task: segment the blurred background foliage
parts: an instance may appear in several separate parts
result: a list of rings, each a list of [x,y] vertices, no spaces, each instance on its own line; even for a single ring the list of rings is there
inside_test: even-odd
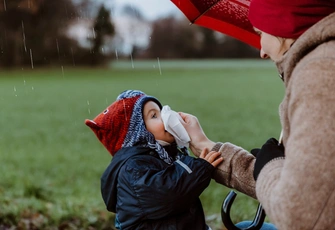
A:
[[[150,59],[158,57],[162,59],[219,58],[249,58],[258,57],[258,51],[251,47],[237,40],[214,31],[195,25],[190,26],[185,17],[166,16],[152,20],[146,19],[139,10],[132,6],[126,5],[118,16],[114,16],[112,4],[107,7],[100,1],[86,0],[59,0],[55,1],[41,0],[4,0],[0,7],[0,67],[23,67],[71,65],[75,66],[90,65],[94,66],[103,65],[117,59]]]

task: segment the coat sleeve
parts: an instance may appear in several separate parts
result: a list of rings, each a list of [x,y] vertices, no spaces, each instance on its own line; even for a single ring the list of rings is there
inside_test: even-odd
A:
[[[285,130],[287,135],[284,139],[286,160],[278,160],[268,163],[261,172],[257,180],[256,189],[257,196],[274,224],[280,229],[330,229],[334,227],[335,218],[334,213],[334,197],[335,159],[334,155],[335,147],[335,119],[335,76],[335,66],[334,59],[319,59],[314,58],[305,65],[297,66],[288,83],[285,103],[287,108]],[[322,221],[324,225],[320,226],[318,221]]]
[[[209,185],[214,167],[209,163],[202,159],[198,159],[188,156],[183,156],[180,160],[176,161],[171,165],[162,169],[153,163],[141,158],[143,160],[136,159],[132,159],[127,164],[120,174],[119,183],[124,186],[128,186],[128,190],[131,191],[136,198],[138,207],[139,205],[143,211],[142,215],[149,219],[157,219],[165,217],[171,213],[175,214],[187,210],[192,204],[196,202],[200,195],[204,190]]]
[[[233,188],[251,197],[256,199],[255,188],[255,181],[253,177],[253,171],[254,167],[255,157],[247,151],[242,148],[228,142],[223,144],[221,143],[217,143],[212,150],[219,151],[224,160],[214,171],[213,178],[216,182],[228,187]]]

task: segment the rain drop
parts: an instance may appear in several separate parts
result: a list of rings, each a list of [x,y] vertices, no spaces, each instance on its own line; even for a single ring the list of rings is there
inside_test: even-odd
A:
[[[130,54],[131,62],[133,70],[134,68],[134,63],[132,54]]]
[[[93,32],[93,38],[96,39],[96,35],[94,27],[92,30]]]
[[[32,69],[34,69],[33,60],[32,50],[30,48],[30,53],[31,65]]]
[[[64,70],[63,66],[61,66],[62,71],[62,75],[64,78]]]
[[[58,39],[56,39],[56,44],[58,55],[59,61],[60,59],[60,51],[58,41]]]
[[[14,88],[14,93],[15,97],[17,97],[16,90],[17,92],[15,85]]]
[[[161,76],[162,74],[161,67],[159,57],[157,57],[158,65],[159,70],[160,74]]]
[[[22,21],[22,32],[23,40],[24,48],[25,52],[27,52],[26,41],[24,27],[23,19]]]
[[[122,100],[123,102],[124,111],[125,117],[126,122],[127,120],[127,116],[126,112],[127,112],[124,100]]]
[[[115,50],[115,54],[117,61],[118,59],[118,53],[116,48]]]

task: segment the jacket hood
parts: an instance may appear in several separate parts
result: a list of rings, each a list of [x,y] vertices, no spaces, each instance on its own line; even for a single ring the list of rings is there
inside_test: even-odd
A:
[[[331,40],[335,40],[335,13],[333,13],[328,16],[324,18],[310,28],[297,39],[292,46],[287,52],[279,61],[275,63],[277,66],[279,72],[283,77],[286,87],[293,70],[300,60],[317,47],[321,44]]]
[[[111,162],[107,168],[104,172],[101,178],[101,189],[102,197],[106,205],[108,211],[116,213],[117,189],[116,190],[117,183],[117,179],[121,168],[128,159],[134,156],[142,154],[146,152],[150,151],[150,149],[146,147],[135,146],[135,147],[122,148],[116,153]]]

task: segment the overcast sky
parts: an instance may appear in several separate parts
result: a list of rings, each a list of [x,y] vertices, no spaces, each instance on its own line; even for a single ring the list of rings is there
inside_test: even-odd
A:
[[[164,16],[172,14],[178,14],[180,15],[181,13],[177,7],[169,0],[114,0],[110,2],[116,7],[119,8],[127,4],[135,7],[140,10],[140,11],[143,15],[144,16],[149,19],[155,19],[155,18]]]

